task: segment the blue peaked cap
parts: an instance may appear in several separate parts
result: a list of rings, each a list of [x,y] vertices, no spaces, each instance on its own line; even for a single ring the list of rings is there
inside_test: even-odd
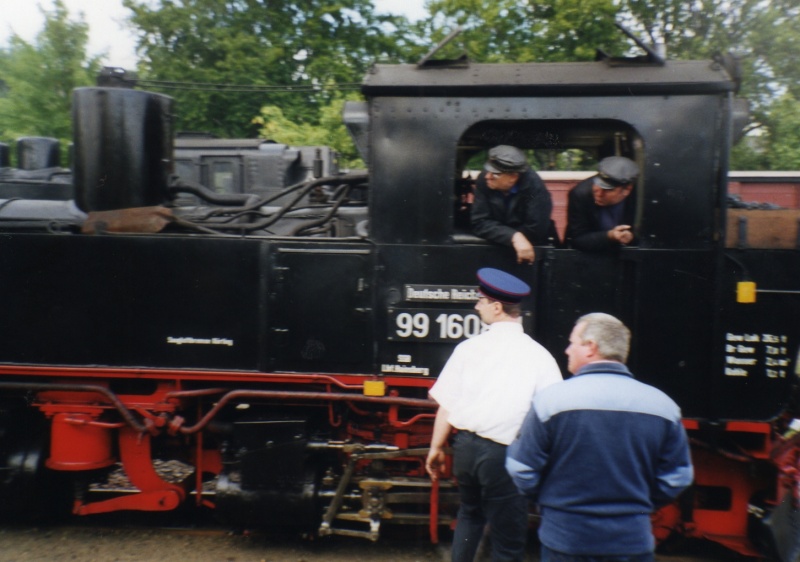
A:
[[[481,268],[477,273],[480,293],[487,297],[500,302],[510,304],[517,304],[526,296],[530,294],[531,289],[528,284],[516,277],[501,270],[490,268]]]

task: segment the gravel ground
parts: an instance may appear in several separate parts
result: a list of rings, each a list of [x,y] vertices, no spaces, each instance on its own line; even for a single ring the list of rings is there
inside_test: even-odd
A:
[[[372,543],[352,538],[338,537],[310,542],[291,537],[256,535],[237,535],[218,531],[196,530],[95,528],[63,527],[46,529],[32,528],[7,528],[0,528],[0,558],[3,562],[62,561],[101,562],[179,562],[310,562],[315,561],[338,562],[436,562],[449,560],[449,551],[445,548],[413,540],[409,542]]]
[[[385,536],[377,543],[345,537],[330,537],[312,542],[292,536],[254,534],[244,535],[209,529],[117,528],[74,526],[45,528],[26,528],[0,527],[0,561],[5,562],[74,561],[85,562],[347,562],[449,562],[449,545],[444,542],[440,546],[428,544],[426,537],[417,531]],[[667,554],[657,555],[658,562],[702,562],[743,560],[732,553],[709,543],[689,541]],[[535,539],[529,547],[528,562],[537,562]]]

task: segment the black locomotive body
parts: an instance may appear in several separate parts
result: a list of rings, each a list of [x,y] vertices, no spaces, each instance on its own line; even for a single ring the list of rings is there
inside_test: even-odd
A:
[[[383,523],[424,523],[436,541],[439,526],[452,523],[455,495],[448,481],[431,485],[422,468],[436,406],[426,394],[456,343],[482,330],[474,307],[476,269],[489,266],[526,278],[535,291],[523,304],[525,327],[561,361],[574,319],[587,312],[608,311],[629,324],[634,336],[630,367],[639,378],[664,390],[680,404],[694,445],[696,481],[691,492],[654,516],[654,532],[709,538],[747,555],[776,548],[783,559],[797,559],[797,441],[789,437],[800,340],[800,258],[796,233],[758,238],[764,223],[797,229],[796,212],[770,211],[767,217],[743,211],[730,220],[726,211],[727,157],[742,116],[732,72],[721,62],[664,62],[653,58],[586,63],[377,65],[362,84],[366,102],[349,104],[344,115],[368,164],[369,173],[342,174],[312,163],[296,177],[289,172],[294,159],[326,160],[330,154],[287,155],[284,146],[266,150],[283,167],[282,180],[240,194],[224,187],[236,173],[251,173],[257,164],[221,168],[219,185],[201,173],[172,182],[171,100],[143,91],[94,88],[76,91],[72,197],[25,196],[17,181],[12,196],[0,194],[1,290],[7,297],[0,325],[0,495],[5,511],[16,517],[55,509],[66,496],[74,513],[87,515],[120,510],[166,511],[187,504],[214,509],[227,521],[247,526],[276,524],[376,539]],[[636,186],[638,246],[603,255],[554,246],[537,247],[535,265],[517,265],[513,251],[473,237],[459,220],[459,191],[468,160],[498,143],[539,150],[579,149],[599,157],[616,154],[634,159],[643,170]],[[96,484],[121,466],[131,486],[106,489]],[[164,476],[161,464],[177,463],[187,471],[181,478]]]

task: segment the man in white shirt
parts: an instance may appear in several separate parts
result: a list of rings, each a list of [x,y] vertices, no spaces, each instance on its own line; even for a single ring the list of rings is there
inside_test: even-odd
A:
[[[484,268],[478,271],[480,297],[475,306],[483,322],[490,326],[487,331],[458,345],[430,391],[430,396],[439,404],[425,468],[433,480],[438,479],[445,460],[444,448],[453,429],[458,430],[455,438],[453,471],[459,487],[460,502],[452,552],[453,562],[472,562],[485,527],[489,523],[493,562],[524,560],[528,513],[527,501],[518,493],[505,468],[506,448],[514,439],[530,407],[534,393],[562,379],[557,363],[550,353],[524,333],[521,321],[521,300],[530,293],[530,287],[518,278],[497,269]]]

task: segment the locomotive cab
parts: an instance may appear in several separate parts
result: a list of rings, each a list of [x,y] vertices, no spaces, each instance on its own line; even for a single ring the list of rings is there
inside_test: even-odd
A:
[[[602,62],[586,63],[422,68],[411,66],[378,66],[368,76],[363,89],[368,98],[371,172],[370,236],[379,246],[383,280],[379,283],[389,312],[389,341],[379,350],[382,364],[401,354],[436,371],[447,354],[435,349],[447,330],[435,330],[440,314],[423,311],[424,302],[399,299],[406,286],[471,285],[470,273],[485,265],[506,269],[530,281],[536,292],[524,306],[533,333],[560,359],[572,323],[579,314],[599,309],[616,315],[631,325],[639,343],[634,350],[631,368],[675,397],[690,416],[717,417],[709,398],[712,338],[709,333],[681,332],[674,334],[681,358],[663,362],[663,324],[646,320],[657,316],[671,324],[712,324],[715,277],[724,218],[724,189],[735,85],[723,67],[715,63],[671,62],[669,72],[660,64],[650,62],[618,66]],[[458,230],[454,199],[466,164],[472,156],[501,143],[552,155],[586,154],[596,161],[608,155],[625,155],[638,163],[641,171],[636,187],[638,248],[626,248],[611,256],[550,247],[538,248],[535,266],[517,266],[512,249],[484,242]],[[393,336],[391,326],[400,314],[412,316],[420,326],[431,327],[424,336]],[[448,315],[467,314],[463,306],[452,302]],[[454,279],[452,263],[459,263],[462,279]],[[689,133],[703,122],[702,134]],[[563,192],[554,205],[565,205]]]

